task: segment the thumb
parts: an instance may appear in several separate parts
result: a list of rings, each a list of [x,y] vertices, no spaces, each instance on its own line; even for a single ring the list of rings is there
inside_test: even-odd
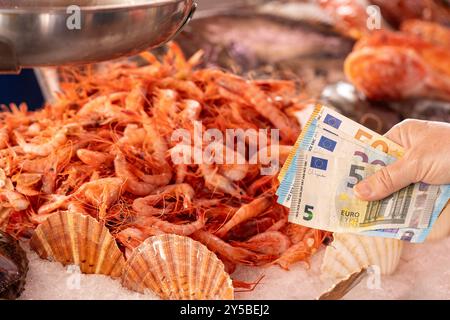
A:
[[[381,200],[415,182],[415,170],[405,158],[399,160],[388,166],[384,167],[373,175],[367,178],[356,185],[353,190],[356,196],[362,200],[371,201]]]

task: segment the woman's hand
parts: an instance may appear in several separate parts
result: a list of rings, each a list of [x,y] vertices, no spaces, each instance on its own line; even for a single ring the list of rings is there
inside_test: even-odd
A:
[[[450,124],[448,123],[414,120],[405,120],[392,128],[385,136],[405,148],[406,152],[403,157],[394,163],[382,169],[375,174],[362,181],[354,187],[354,191],[357,196],[363,200],[372,201],[383,199],[395,192],[413,183],[421,182],[438,185],[450,183]]]

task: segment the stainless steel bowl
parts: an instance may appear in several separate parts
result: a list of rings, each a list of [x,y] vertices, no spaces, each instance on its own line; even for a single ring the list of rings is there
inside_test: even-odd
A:
[[[0,0],[0,72],[17,72],[23,67],[49,66],[98,62],[134,54],[149,48],[160,46],[173,38],[191,18],[196,8],[195,0],[85,0],[81,1],[71,0]],[[75,7],[68,7],[75,4],[80,10]]]

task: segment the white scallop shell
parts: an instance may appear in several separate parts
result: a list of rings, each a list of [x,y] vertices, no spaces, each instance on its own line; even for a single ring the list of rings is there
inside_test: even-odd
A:
[[[351,274],[359,271],[364,268],[372,266],[379,266],[381,274],[392,274],[398,266],[403,246],[403,242],[399,240],[376,237],[370,237],[352,234],[344,234],[334,233],[334,240],[326,249],[321,268],[323,278],[330,278],[336,280],[344,279]]]
[[[431,231],[427,238],[427,241],[434,241],[442,239],[446,237],[450,234],[450,204],[447,204],[447,205],[442,212],[437,220],[433,226]]]
[[[36,228],[30,243],[31,248],[43,259],[51,259],[59,262],[65,265],[78,265],[83,273],[94,274],[102,274],[117,278],[121,276],[125,260],[114,239],[106,227],[90,216],[75,213],[63,212],[59,212],[49,216],[45,221]]]
[[[143,293],[149,289],[164,299],[216,300],[221,299],[233,299],[234,292],[231,278],[225,271],[224,265],[212,251],[208,250],[206,246],[190,238],[171,234],[166,234],[149,238],[134,250],[124,269],[122,280],[124,286],[132,290]]]

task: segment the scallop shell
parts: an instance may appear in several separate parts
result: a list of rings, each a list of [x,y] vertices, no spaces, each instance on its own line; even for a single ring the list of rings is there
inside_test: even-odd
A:
[[[433,226],[431,231],[427,238],[427,241],[434,241],[442,239],[446,237],[450,234],[450,202],[444,209],[439,217]]]
[[[76,213],[60,212],[51,215],[41,224],[37,227],[30,243],[31,248],[34,249],[41,258],[55,260],[65,265],[78,265],[83,273],[92,274],[102,274],[117,277],[121,276],[125,260],[113,237],[105,227],[92,217]]]
[[[331,278],[336,280],[340,280],[346,278],[351,274],[372,266],[379,266],[381,274],[385,275],[392,274],[398,266],[403,246],[403,242],[399,240],[376,237],[372,237],[350,234],[341,234],[335,233],[333,242],[326,249],[321,268],[322,274],[324,278]]]
[[[221,299],[233,299],[233,289],[231,277],[225,272],[224,265],[215,254],[202,244],[187,237],[166,234],[149,238],[136,248],[127,262],[123,272],[122,283],[125,287],[138,292],[144,293],[149,289],[164,299],[216,300]]]

